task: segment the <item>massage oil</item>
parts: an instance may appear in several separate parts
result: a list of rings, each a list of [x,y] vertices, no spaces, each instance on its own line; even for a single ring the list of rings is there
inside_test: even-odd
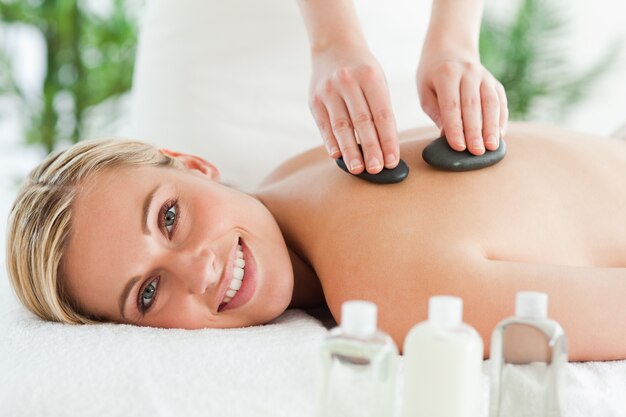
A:
[[[564,391],[566,366],[568,359],[567,341],[562,328],[557,322],[547,317],[548,303],[548,294],[537,292],[518,292],[516,298],[515,316],[506,319],[498,324],[492,335],[490,359],[491,373],[490,417],[522,417],[529,415],[536,417],[562,417],[564,409]]]
[[[428,319],[414,326],[409,332],[404,343],[405,372],[402,417],[478,417],[480,412],[480,389],[482,376],[483,342],[476,330],[462,321],[462,299],[452,296],[434,296],[429,299]]]
[[[320,360],[317,390],[318,394],[317,417],[393,417],[395,412],[395,394],[397,347],[389,335],[377,329],[377,308],[375,304],[367,301],[347,301],[342,306],[341,324],[329,332],[320,348]]]

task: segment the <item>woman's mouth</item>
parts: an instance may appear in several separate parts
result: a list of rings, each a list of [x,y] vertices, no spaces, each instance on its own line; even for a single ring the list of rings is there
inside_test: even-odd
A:
[[[245,261],[243,258],[243,253],[241,244],[239,244],[236,253],[236,258],[234,262],[233,268],[233,272],[232,277],[229,288],[226,292],[223,302],[225,304],[229,302],[236,295],[242,284],[243,279],[244,275]]]
[[[247,303],[253,296],[256,284],[256,267],[254,259],[250,251],[241,238],[240,238],[236,253],[235,259],[232,266],[232,278],[223,300],[219,307],[218,312],[233,309]]]

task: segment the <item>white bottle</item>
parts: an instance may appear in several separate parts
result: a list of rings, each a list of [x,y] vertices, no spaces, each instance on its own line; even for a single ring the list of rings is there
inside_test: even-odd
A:
[[[532,415],[534,417],[554,417],[561,416],[563,412],[564,375],[567,361],[567,341],[562,328],[556,321],[547,318],[548,302],[548,294],[537,292],[518,292],[516,296],[515,316],[505,319],[497,325],[492,335],[490,354],[490,364],[491,370],[490,417],[512,417]]]
[[[377,308],[375,304],[367,301],[348,301],[342,304],[341,325],[331,330],[321,345],[317,392],[318,393],[317,416],[322,417],[393,417],[395,412],[395,400],[396,364],[398,353],[397,347],[389,335],[377,329]]]
[[[434,296],[429,299],[428,320],[414,326],[407,335],[404,344],[405,370],[403,405],[402,416],[407,417],[477,417],[480,411],[480,387],[482,375],[483,343],[479,334],[470,326],[462,322],[462,299],[451,296]]]

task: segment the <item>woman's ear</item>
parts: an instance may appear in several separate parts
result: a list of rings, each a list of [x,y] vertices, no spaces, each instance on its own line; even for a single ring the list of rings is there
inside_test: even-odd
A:
[[[218,182],[220,181],[220,174],[218,169],[214,165],[202,158],[197,156],[164,149],[158,149],[163,154],[169,156],[183,163],[184,166],[190,169],[199,171],[208,176],[212,180]]]

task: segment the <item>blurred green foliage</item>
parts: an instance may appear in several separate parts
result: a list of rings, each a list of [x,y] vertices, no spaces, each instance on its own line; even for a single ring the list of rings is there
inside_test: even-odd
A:
[[[107,6],[105,12],[93,8],[95,2],[76,0],[0,0],[0,20],[4,25],[23,24],[36,28],[41,34],[45,42],[46,50],[45,64],[47,69],[41,93],[35,102],[27,97],[15,80],[6,51],[0,51],[0,70],[8,72],[0,78],[0,94],[11,94],[18,97],[26,120],[28,142],[42,144],[48,152],[53,149],[56,142],[60,140],[79,141],[85,124],[87,114],[91,109],[109,99],[118,97],[130,89],[137,41],[136,19],[124,0],[99,1]]]
[[[592,89],[605,73],[613,69],[618,61],[624,40],[616,39],[609,45],[599,48],[600,56],[583,70],[573,70],[571,61],[568,56],[566,42],[571,32],[571,18],[567,14],[569,8],[565,1],[543,0],[521,0],[518,7],[506,22],[501,18],[497,19],[486,14],[481,26],[480,47],[481,61],[504,86],[506,90],[511,119],[522,120],[533,118],[536,112],[547,112],[549,121],[559,121]]]

